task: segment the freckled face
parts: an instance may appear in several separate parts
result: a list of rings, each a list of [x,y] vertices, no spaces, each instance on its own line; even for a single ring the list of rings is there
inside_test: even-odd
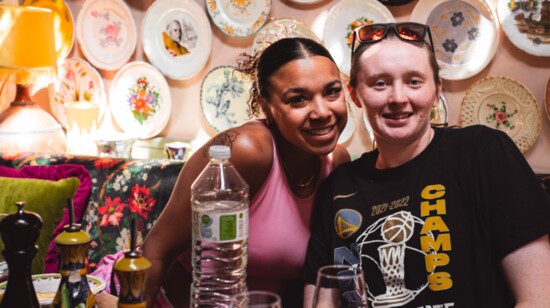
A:
[[[378,144],[386,143],[397,144],[411,144],[421,139],[424,134],[429,134],[430,122],[430,114],[432,107],[436,106],[441,88],[435,84],[433,71],[430,65],[428,51],[422,47],[396,39],[386,39],[369,47],[361,56],[361,69],[358,75],[356,88],[350,89],[350,93],[355,103],[364,107]]]
[[[338,67],[329,59],[321,56],[314,56],[308,58],[295,60],[286,64],[276,71],[270,78],[270,85],[268,89],[267,105],[274,121],[283,137],[296,147],[312,154],[323,155],[329,154],[335,147],[341,132],[344,128],[347,120],[347,111]]]

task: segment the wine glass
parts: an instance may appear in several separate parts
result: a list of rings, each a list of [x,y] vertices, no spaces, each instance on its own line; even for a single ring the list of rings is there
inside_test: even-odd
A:
[[[331,308],[346,308],[350,307],[361,308],[367,308],[367,292],[362,269],[351,265],[328,265],[322,267],[318,270],[315,290],[312,308],[330,307]]]
[[[233,298],[231,307],[248,308],[282,308],[281,300],[280,296],[272,292],[267,291],[253,290],[238,295]]]

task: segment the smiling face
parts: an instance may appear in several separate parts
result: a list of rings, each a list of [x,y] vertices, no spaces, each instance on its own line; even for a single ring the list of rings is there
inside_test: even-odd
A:
[[[283,138],[296,147],[306,152],[319,155],[325,155],[330,153],[336,145],[340,134],[345,126],[347,118],[347,111],[339,71],[334,62],[323,56],[313,56],[307,58],[291,61],[280,68],[269,77],[268,97],[264,98],[266,107],[271,118],[276,125]]]
[[[434,80],[434,73],[430,64],[428,50],[424,47],[393,38],[384,40],[371,46],[360,57],[361,68],[357,75],[357,82],[355,87],[350,87],[350,94],[358,107],[364,107],[379,147],[386,145],[416,145],[423,140],[429,140],[430,130],[430,110],[437,105],[439,94],[441,90],[441,83],[436,84]]]

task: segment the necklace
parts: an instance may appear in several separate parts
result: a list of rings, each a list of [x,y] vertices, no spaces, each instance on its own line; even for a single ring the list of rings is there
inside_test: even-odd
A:
[[[306,188],[310,186],[315,178],[315,174],[311,175],[309,179],[306,181],[302,183],[298,183],[291,175],[285,163],[281,159],[281,162],[288,178],[291,182],[299,188]]]

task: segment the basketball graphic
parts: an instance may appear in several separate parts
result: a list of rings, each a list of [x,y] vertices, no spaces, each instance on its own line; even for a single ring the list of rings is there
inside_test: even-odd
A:
[[[360,228],[362,221],[362,217],[360,213],[354,210],[350,209],[342,209],[337,212],[335,216],[334,222],[335,228],[337,234],[340,238],[345,239],[349,237],[353,234]]]
[[[381,234],[385,241],[396,243],[401,243],[405,242],[409,240],[413,233],[414,225],[414,220],[410,213],[405,211],[401,211],[387,217],[381,229]]]

